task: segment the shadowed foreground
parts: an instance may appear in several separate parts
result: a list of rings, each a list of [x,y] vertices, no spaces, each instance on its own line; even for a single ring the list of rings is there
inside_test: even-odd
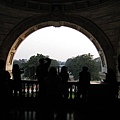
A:
[[[16,102],[16,104],[14,100],[14,104],[15,105],[11,104],[7,107],[3,107],[3,109],[1,109],[1,120],[8,120],[6,119],[13,120],[78,120],[97,119],[101,119],[99,120],[106,119],[111,119],[118,120],[116,119],[120,118],[120,109],[119,111],[120,105],[120,101],[116,100],[115,101],[101,102],[102,101],[96,102],[91,102],[89,101],[85,103],[82,101],[66,102],[65,101],[57,104],[51,103],[50,102],[51,101],[44,101],[44,103],[38,104],[37,102],[41,103],[39,102],[41,101],[36,101],[37,104],[29,102],[25,103],[25,100],[24,103],[20,102]],[[51,104],[45,104],[45,102],[48,102]]]

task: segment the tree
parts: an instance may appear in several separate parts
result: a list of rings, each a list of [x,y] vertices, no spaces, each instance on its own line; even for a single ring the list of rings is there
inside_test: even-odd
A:
[[[99,80],[100,79],[98,73],[99,75],[100,67],[98,67],[98,66],[102,65],[98,63],[97,65],[96,62],[93,58],[93,54],[92,56],[89,52],[88,54],[84,54],[80,56],[77,56],[73,58],[71,58],[66,61],[66,65],[68,68],[69,72],[71,72],[74,77],[75,80],[78,80],[79,76],[78,76],[80,71],[81,71],[83,66],[88,66],[89,70],[91,74],[92,80]]]
[[[75,80],[78,80],[79,75],[78,77],[80,71],[81,71],[83,66],[85,65],[88,66],[89,70],[91,74],[92,80],[100,80],[99,73],[101,70],[101,62],[100,58],[93,59],[93,54],[92,56],[89,52],[88,54],[79,55],[75,57],[67,59],[67,61],[65,62],[58,61],[53,59],[51,59],[51,65],[49,66],[53,66],[58,68],[58,66],[62,65],[66,65],[68,67],[68,71],[73,75]],[[31,56],[29,60],[28,61],[24,61],[24,59],[20,60],[15,60],[14,63],[17,63],[21,66],[19,67],[24,69],[24,76],[22,77],[29,79],[35,79],[35,77],[36,67],[37,67],[39,63],[39,59],[41,58],[45,58],[50,56],[45,56],[41,54],[37,54],[35,57],[35,55]]]
[[[45,56],[41,54],[37,54],[35,57],[35,55],[30,57],[30,58],[27,62],[22,64],[24,69],[24,77],[28,79],[35,79],[36,77],[36,67],[37,67],[39,63],[39,59],[41,58],[45,58],[50,56]],[[55,60],[51,59],[51,65],[49,66],[57,66],[60,64]]]

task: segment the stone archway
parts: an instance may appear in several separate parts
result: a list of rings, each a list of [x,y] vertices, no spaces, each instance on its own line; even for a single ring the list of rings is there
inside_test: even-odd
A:
[[[44,27],[53,26],[57,27],[61,26],[65,26],[70,27],[79,31],[86,35],[93,43],[96,47],[100,55],[102,62],[102,66],[105,70],[106,72],[107,67],[115,69],[115,63],[114,56],[115,54],[111,45],[105,34],[94,24],[90,21],[85,18],[76,16],[66,15],[50,16],[52,15],[47,15],[43,16],[37,16],[31,17],[25,20],[15,27],[7,37],[4,42],[4,43],[2,46],[2,54],[0,54],[5,56],[1,56],[6,60],[6,69],[9,71],[11,71],[12,67],[13,58],[16,51],[22,41],[29,35],[33,32]],[[7,43],[7,47],[6,45]]]

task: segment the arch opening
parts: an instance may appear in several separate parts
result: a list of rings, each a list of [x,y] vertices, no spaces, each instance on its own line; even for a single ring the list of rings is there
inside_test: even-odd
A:
[[[27,37],[26,37],[22,43],[18,48],[17,52],[17,56],[15,53],[15,58],[18,59],[28,59],[32,56],[30,55],[37,55],[37,53],[40,54],[46,55],[53,59],[55,59],[58,61],[64,62],[69,58],[73,58],[79,55],[91,53],[89,54],[93,55],[93,58],[98,58],[99,56],[98,52],[96,48],[93,43],[92,43],[90,39],[88,39],[85,35],[80,32],[69,27],[62,26],[60,27],[55,27],[51,26],[49,27],[45,27],[34,32]],[[21,51],[23,52],[20,52]],[[22,53],[24,54],[21,54]]]
[[[75,24],[63,21],[59,22],[55,22],[51,21],[53,22],[46,22],[38,24],[35,25],[31,27],[25,31],[16,39],[9,52],[7,59],[6,66],[6,70],[8,70],[11,74],[12,67],[14,56],[17,51],[17,49],[24,40],[31,34],[40,29],[51,26],[58,27],[63,27],[61,26],[72,28],[82,33],[93,43],[97,50],[101,59],[102,63],[102,72],[107,72],[107,64],[105,56],[102,48],[95,37],[89,32],[80,26],[79,26]]]

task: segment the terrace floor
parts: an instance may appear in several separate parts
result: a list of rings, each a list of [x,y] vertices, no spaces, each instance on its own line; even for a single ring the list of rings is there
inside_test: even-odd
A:
[[[104,102],[83,102],[82,101],[78,102],[78,100],[75,104],[75,102],[76,101],[67,103],[65,102],[61,104],[57,105],[57,107],[52,104],[47,104],[45,105],[37,103],[40,101],[36,101],[36,103],[31,103],[31,102],[23,104],[22,101],[19,103],[12,101],[15,103],[11,103],[8,108],[7,106],[1,108],[1,120],[88,120],[92,119],[98,120],[107,119],[111,119],[118,120],[116,119],[120,118],[120,101],[118,100],[116,100],[113,102],[108,101]],[[49,102],[51,101],[46,101]]]

